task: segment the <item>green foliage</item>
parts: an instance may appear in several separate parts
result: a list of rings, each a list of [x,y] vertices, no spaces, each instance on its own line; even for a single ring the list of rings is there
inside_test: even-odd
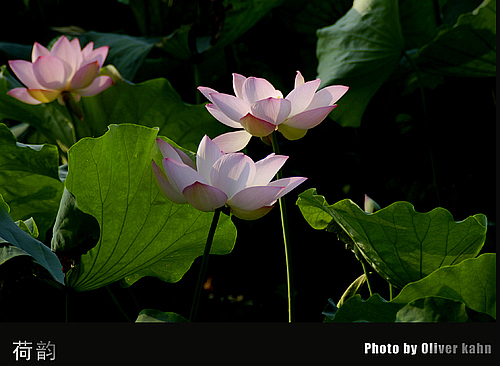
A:
[[[56,255],[45,245],[27,233],[17,225],[13,221],[9,214],[10,209],[0,193],[0,265],[13,258],[19,256],[30,256],[35,263],[47,270],[52,280],[60,284],[64,284],[64,275],[62,271],[62,267]],[[29,226],[25,224],[26,228]]]
[[[404,44],[399,17],[398,0],[372,0],[362,1],[356,0],[351,10],[332,26],[318,30],[317,54],[318,58],[318,76],[321,80],[321,87],[329,85],[346,85],[350,87],[349,92],[338,102],[339,107],[332,111],[331,117],[343,126],[356,127],[360,125],[362,115],[371,98],[387,78],[394,72],[400,61]]]
[[[45,234],[52,226],[57,212],[63,189],[63,183],[59,180],[58,169],[58,152],[56,146],[46,145],[30,146],[18,143],[6,125],[0,123],[0,193],[9,204],[12,220],[26,220],[33,217],[37,223],[41,240],[45,239]]]
[[[155,141],[158,130],[136,125],[110,125],[108,133],[99,138],[86,138],[81,140],[70,149],[69,156],[70,169],[66,181],[67,190],[75,197],[78,208],[85,213],[94,216],[99,223],[100,235],[97,245],[81,258],[74,269],[69,272],[66,278],[67,285],[78,291],[92,290],[122,279],[129,285],[144,276],[153,276],[168,282],[175,282],[181,279],[196,257],[202,255],[213,213],[203,213],[188,205],[176,205],[167,200],[159,189],[151,167],[152,161],[159,153]],[[223,215],[219,220],[211,254],[227,254],[232,250],[237,232],[228,216]]]
[[[468,259],[457,265],[442,267],[423,279],[409,284],[403,288],[398,296],[391,301],[383,300],[379,294],[375,294],[364,302],[359,294],[347,300],[334,314],[330,313],[324,321],[329,322],[354,322],[358,321],[381,322],[417,322],[441,322],[448,321],[459,322],[468,321],[471,313],[468,309],[489,316],[482,319],[496,319],[496,254],[484,254],[476,258]]]
[[[437,208],[427,213],[417,213],[409,202],[397,202],[372,214],[367,214],[350,200],[343,200],[329,206],[324,197],[315,194],[315,189],[310,189],[300,194],[297,203],[305,219],[314,229],[324,229],[331,223],[339,226],[351,239],[358,250],[381,276],[394,285],[401,288],[428,275],[440,267],[457,264],[466,259],[476,257],[485,242],[487,219],[480,213],[460,222],[455,222],[450,212],[442,208]]]
[[[153,309],[143,309],[139,314],[137,318],[136,323],[152,323],[156,322],[165,323],[171,323],[188,322],[188,320],[180,315],[176,313],[172,312],[163,312]]]
[[[392,85],[405,84],[408,92],[418,86],[434,87],[443,76],[494,77],[496,73],[496,2],[488,0],[484,1],[470,13],[461,14],[454,24],[438,24],[436,19],[441,18],[441,9],[437,9],[430,1],[426,2],[415,0],[355,0],[351,9],[333,25],[318,30],[317,54],[319,63],[318,68],[318,76],[322,81],[322,86],[341,84],[351,86],[349,91],[338,104],[345,107],[334,109],[329,116],[342,126],[359,127],[365,110],[371,99],[387,79],[392,75],[399,79]],[[454,18],[449,14],[464,9],[460,5],[452,4],[448,6],[448,18]],[[401,59],[406,51],[406,60]]]

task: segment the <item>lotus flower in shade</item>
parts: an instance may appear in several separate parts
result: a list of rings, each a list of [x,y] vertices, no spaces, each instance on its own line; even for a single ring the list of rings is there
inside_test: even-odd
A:
[[[317,91],[321,81],[320,79],[305,82],[301,73],[297,71],[294,88],[284,99],[281,92],[275,89],[271,83],[265,79],[253,77],[247,78],[239,74],[233,73],[233,87],[235,96],[218,92],[208,87],[198,87],[199,91],[211,102],[206,105],[207,110],[219,121],[228,126],[239,130],[218,136],[214,140],[224,152],[234,152],[243,149],[248,143],[252,136],[265,137],[277,129],[289,140],[293,140],[301,138],[306,134],[307,130],[320,124],[335,107],[335,103],[347,92],[348,87],[339,85],[330,86]]]
[[[100,47],[94,50],[92,41],[82,50],[78,38],[74,38],[71,42],[63,35],[54,44],[50,51],[35,41],[32,52],[32,62],[21,60],[8,61],[12,70],[26,88],[21,87],[10,90],[8,94],[24,103],[31,104],[49,103],[57,99],[61,105],[65,105],[65,100],[71,95],[77,103],[81,96],[94,96],[114,84],[110,76],[97,76],[106,58],[108,51],[108,46]]]
[[[249,157],[242,153],[230,153],[224,154],[214,142],[206,136],[200,142],[196,156],[196,164],[184,153],[161,139],[157,138],[157,144],[163,156],[162,164],[164,171],[153,161],[153,170],[160,188],[167,198],[174,203],[183,204],[188,203],[200,211],[209,212],[225,206],[229,207],[232,214],[241,219],[252,220],[262,217],[270,211],[277,200],[306,180],[308,178],[298,177],[285,178],[272,181],[271,180],[289,157],[280,155],[271,154],[262,160],[255,162]]]

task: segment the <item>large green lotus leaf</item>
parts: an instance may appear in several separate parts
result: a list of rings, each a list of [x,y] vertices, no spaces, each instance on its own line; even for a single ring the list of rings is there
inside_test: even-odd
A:
[[[377,293],[365,301],[358,294],[350,298],[333,314],[329,314],[325,319],[326,322],[351,322],[358,321],[381,322],[408,321],[466,321],[463,311],[463,306],[496,319],[496,254],[487,253],[475,258],[468,259],[456,265],[442,267],[423,279],[409,284],[402,289],[399,295],[390,302],[383,299]]]
[[[203,104],[197,105],[189,105],[183,102],[178,94],[167,80],[163,78],[154,79],[138,84],[131,84],[122,79],[112,66],[108,66],[101,71],[111,75],[117,83],[95,97],[83,98],[80,103],[84,114],[85,122],[90,126],[93,136],[99,136],[106,132],[108,124],[132,123],[150,127],[159,127],[159,134],[167,136],[185,148],[196,151],[199,142],[205,134],[213,138],[222,133],[227,132],[227,128],[210,115]]]
[[[321,87],[338,84],[349,86],[349,90],[338,103],[338,107],[333,110],[330,117],[343,126],[356,127],[360,126],[362,115],[371,98],[384,82],[393,72],[399,64],[404,47],[402,32],[399,17],[398,0],[355,0],[352,7],[344,16],[331,26],[318,30],[317,56],[318,60],[318,76],[321,80]]]
[[[336,224],[346,233],[374,269],[388,281],[399,288],[403,288],[407,284],[418,280],[428,275],[440,267],[457,264],[466,259],[476,257],[484,244],[487,227],[487,219],[483,214],[477,214],[459,222],[455,222],[450,212],[442,208],[437,208],[427,213],[417,213],[409,202],[396,202],[372,214],[366,213],[348,198],[329,206],[324,197],[315,194],[315,189],[309,189],[299,195],[297,203],[304,217],[313,228],[320,229]]]
[[[18,144],[14,136],[6,125],[0,123],[0,193],[9,204],[11,217],[15,220],[26,220],[33,216],[37,224],[40,234],[40,239],[44,240],[46,231],[52,226],[57,213],[63,190],[63,183],[59,180],[58,169],[59,155],[56,147],[49,145],[39,145],[31,146]]]
[[[60,106],[58,102],[54,102],[47,104],[31,105],[21,102],[6,93],[11,89],[22,86],[7,70],[7,66],[0,66],[0,121],[7,119],[28,123],[34,127],[47,138],[47,141],[55,145],[69,147],[76,141],[76,135],[69,116],[64,107]]]
[[[496,77],[496,1],[485,0],[476,9],[469,13],[463,14],[459,17],[455,25],[444,25],[438,29],[433,39],[427,44],[421,47],[414,56],[414,61],[421,72],[432,74],[446,75],[462,77],[466,76],[473,77]]]
[[[437,270],[430,275],[418,281],[408,284],[392,302],[402,304],[406,304],[410,302],[426,296],[433,296],[440,297],[462,302],[468,307],[478,312],[484,313],[489,315],[496,319],[496,253],[485,253],[476,258],[467,259],[459,264],[452,266],[446,266]]]
[[[197,256],[202,256],[213,214],[200,212],[189,205],[177,205],[168,201],[160,191],[152,170],[152,162],[160,153],[156,145],[157,129],[130,124],[110,125],[107,134],[98,138],[84,138],[71,148],[69,154],[69,172],[66,179],[66,188],[75,197],[78,209],[97,218],[100,229],[99,242],[76,263],[76,267],[69,272],[66,278],[67,285],[78,291],[92,290],[122,279],[129,284],[144,276],[154,276],[168,282],[179,281]],[[227,254],[232,250],[236,236],[236,229],[227,215],[221,215],[212,247],[211,254]]]
[[[56,255],[46,245],[34,238],[29,234],[22,230],[12,219],[9,214],[10,208],[0,193],[0,265],[12,258],[19,256],[29,256],[39,265],[46,269],[53,279],[64,286],[64,275],[62,271],[62,267],[60,262]]]

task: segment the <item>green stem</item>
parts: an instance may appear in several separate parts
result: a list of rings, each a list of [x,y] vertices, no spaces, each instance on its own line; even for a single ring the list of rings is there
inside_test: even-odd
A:
[[[288,320],[291,324],[294,320],[294,285],[292,275],[292,267],[291,254],[290,239],[288,225],[288,220],[286,206],[284,197],[278,198],[279,204],[283,235],[284,244],[285,250],[285,255],[287,278],[287,285],[288,307]],[[279,149],[276,132],[275,130],[271,135],[271,139],[273,151],[277,156],[279,153]],[[282,173],[281,168],[276,175],[276,179],[282,179]]]
[[[368,288],[370,296],[370,298],[373,294],[373,293],[370,282],[369,277],[369,273],[367,270],[364,258],[363,259],[362,257],[358,259],[360,260],[363,270],[363,271],[365,275],[366,281]]]
[[[389,285],[389,295],[390,301],[392,301],[394,296],[394,287],[390,282]]]
[[[208,259],[220,214],[221,208],[215,210],[211,225],[207,239],[202,260],[201,268],[199,274],[197,282],[189,319],[190,323],[195,321],[197,312],[202,288],[205,281],[206,272],[208,264]]]

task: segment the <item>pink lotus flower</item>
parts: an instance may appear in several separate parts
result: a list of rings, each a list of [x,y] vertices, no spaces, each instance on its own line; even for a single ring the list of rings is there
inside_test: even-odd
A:
[[[255,163],[251,158],[242,153],[232,153],[224,154],[216,144],[205,135],[199,145],[196,157],[196,166],[186,154],[161,139],[157,138],[157,144],[164,158],[162,162],[164,172],[153,160],[153,170],[160,188],[167,198],[174,203],[183,204],[188,203],[200,211],[209,212],[226,205],[230,208],[231,213],[241,219],[252,220],[262,217],[272,209],[275,202],[307,179],[302,177],[285,178],[270,182],[288,158],[287,156],[271,154],[265,158]]]
[[[248,143],[252,136],[265,137],[277,129],[289,140],[295,140],[303,137],[307,130],[316,126],[323,121],[330,112],[336,107],[335,102],[347,92],[348,87],[339,85],[326,87],[317,92],[321,79],[305,82],[301,73],[297,71],[294,88],[284,99],[281,92],[265,79],[253,77],[247,78],[239,74],[233,73],[233,87],[235,96],[217,92],[213,89],[205,87],[198,87],[198,90],[212,103],[206,105],[207,110],[218,120],[230,127],[239,129],[239,131],[231,132],[218,136],[214,140],[224,152],[234,152],[243,149]]]
[[[70,94],[77,103],[81,96],[94,96],[114,84],[110,76],[97,76],[106,58],[108,51],[108,46],[104,46],[94,50],[92,41],[82,50],[78,38],[74,38],[71,42],[63,35],[55,43],[50,51],[35,41],[32,53],[32,62],[21,60],[9,61],[9,65],[17,77],[27,88],[19,87],[8,91],[9,95],[27,104],[49,103],[57,99],[61,105],[65,105],[65,100]]]

